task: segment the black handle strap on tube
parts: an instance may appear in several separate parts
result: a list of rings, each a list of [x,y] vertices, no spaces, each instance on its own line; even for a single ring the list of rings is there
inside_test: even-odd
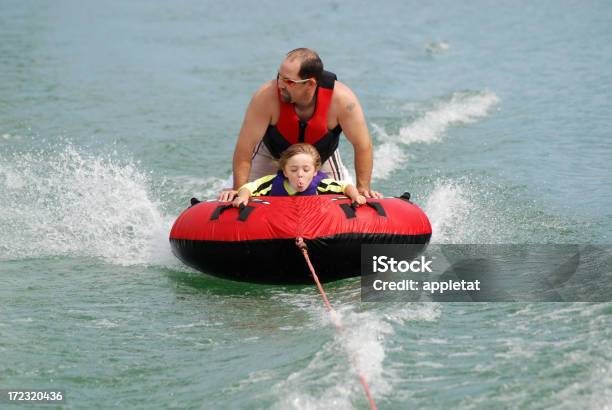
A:
[[[241,204],[239,207],[239,214],[237,220],[241,221],[243,222],[247,220],[249,216],[256,207],[248,206]],[[229,209],[234,208],[232,204],[222,205],[217,206],[211,215],[210,220],[218,220],[221,214]]]
[[[226,205],[220,205],[216,207],[212,214],[210,218],[211,222],[213,220],[218,220],[221,214],[227,210],[233,208],[233,204],[230,204]]]
[[[347,219],[355,218],[356,217],[356,213],[355,210],[351,205],[347,204],[339,204],[340,207],[344,212]]]
[[[357,209],[359,206],[356,201],[351,204],[338,204],[344,212],[347,219],[355,218]],[[370,202],[368,201],[364,204],[372,208],[376,211],[379,216],[383,217],[387,216],[384,208],[380,202]]]
[[[240,210],[238,218],[238,220],[243,222],[247,220],[249,216],[255,208],[255,207],[250,206],[246,206],[243,204],[240,205]]]
[[[409,192],[405,192],[398,198],[404,200],[410,203],[411,194]]]

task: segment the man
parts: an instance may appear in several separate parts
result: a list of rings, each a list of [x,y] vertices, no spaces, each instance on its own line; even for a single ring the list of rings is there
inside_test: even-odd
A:
[[[332,178],[340,180],[348,178],[337,151],[340,132],[344,133],[353,146],[355,160],[356,186],[360,194],[368,198],[382,198],[378,192],[371,190],[370,183],[373,163],[371,141],[362,109],[356,96],[347,86],[336,80],[335,74],[323,70],[323,64],[316,52],[305,48],[298,48],[288,53],[278,70],[277,79],[265,83],[253,96],[246,112],[236,145],[233,158],[233,189],[225,189],[219,195],[219,201],[231,201],[241,186],[265,175],[275,174],[277,170],[274,162],[286,148],[295,143],[304,142],[314,145],[320,153],[323,163],[322,170]]]

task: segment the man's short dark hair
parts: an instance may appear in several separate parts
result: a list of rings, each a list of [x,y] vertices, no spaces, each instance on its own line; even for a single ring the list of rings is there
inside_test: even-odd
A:
[[[323,69],[323,64],[318,54],[313,50],[306,48],[298,48],[287,53],[287,59],[293,60],[297,58],[300,63],[300,69],[298,74],[301,80],[302,79],[314,78],[318,83],[322,76],[324,68]]]

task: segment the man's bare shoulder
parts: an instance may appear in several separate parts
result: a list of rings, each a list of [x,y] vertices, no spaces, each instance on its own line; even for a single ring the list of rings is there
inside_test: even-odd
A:
[[[278,100],[276,88],[276,81],[272,80],[263,84],[254,94],[249,105],[247,112],[253,114],[260,119],[262,117],[267,119],[267,121],[271,121],[278,109]]]
[[[346,85],[340,81],[336,81],[335,83],[333,95],[332,100],[332,105],[334,105],[338,113],[341,113],[347,111],[351,111],[355,106],[359,104],[358,98],[350,88]]]
[[[270,80],[262,85],[255,93],[253,96],[253,102],[260,103],[268,104],[277,98],[276,81],[274,80]]]
[[[345,84],[337,80],[335,81],[334,90],[334,97],[336,97],[341,98],[339,99],[345,98],[349,95],[354,95],[354,94],[350,88]]]

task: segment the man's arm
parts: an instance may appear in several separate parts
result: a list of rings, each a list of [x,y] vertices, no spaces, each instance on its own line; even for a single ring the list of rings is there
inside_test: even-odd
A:
[[[238,189],[247,182],[251,167],[252,156],[255,145],[261,140],[271,120],[270,99],[271,88],[272,84],[268,82],[258,90],[252,98],[246,111],[242,126],[236,144],[233,156],[233,188],[230,190],[225,190],[220,193],[218,199],[221,201],[231,201],[234,197]]]
[[[383,196],[377,192],[370,189],[370,186],[373,163],[372,145],[364,114],[358,99],[352,91],[346,86],[341,83],[336,83],[336,87],[339,91],[338,120],[348,140],[352,143],[354,151],[354,158],[356,178],[356,187],[359,193],[369,198],[378,198]]]

